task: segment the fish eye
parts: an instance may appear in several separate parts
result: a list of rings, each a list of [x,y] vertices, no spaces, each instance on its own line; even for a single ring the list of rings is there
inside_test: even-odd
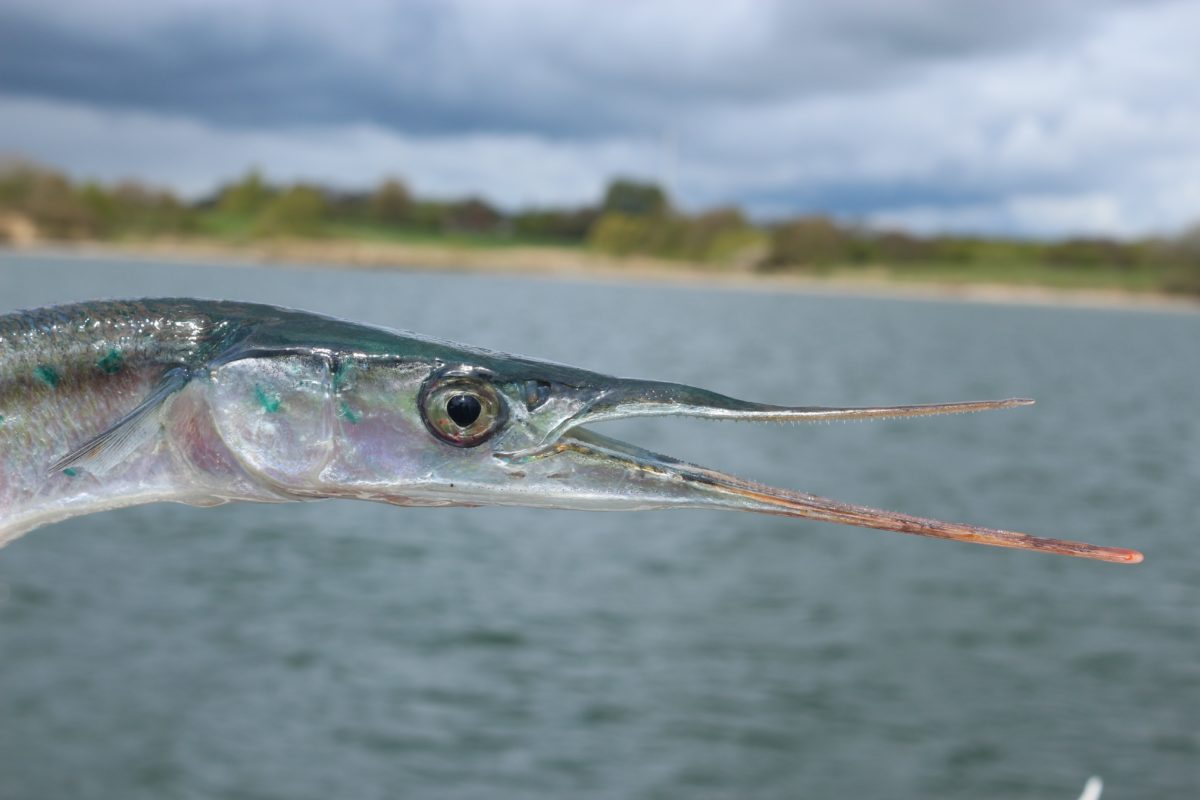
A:
[[[422,389],[419,401],[422,418],[427,428],[441,440],[458,447],[475,447],[490,438],[506,420],[506,408],[498,393],[487,380],[471,374],[451,374],[432,377]]]
[[[476,421],[482,412],[482,405],[477,397],[472,394],[461,393],[451,396],[446,402],[446,411],[451,420],[461,428],[467,428]]]

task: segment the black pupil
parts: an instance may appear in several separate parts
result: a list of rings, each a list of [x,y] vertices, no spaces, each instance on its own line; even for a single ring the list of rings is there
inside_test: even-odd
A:
[[[448,399],[446,406],[446,411],[451,420],[459,426],[465,428],[474,423],[480,416],[482,409],[480,402],[475,396],[467,394],[457,394]]]

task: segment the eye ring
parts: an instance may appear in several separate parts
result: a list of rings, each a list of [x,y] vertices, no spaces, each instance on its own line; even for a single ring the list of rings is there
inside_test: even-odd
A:
[[[464,448],[475,447],[490,438],[507,420],[507,409],[503,400],[490,381],[476,373],[465,371],[454,371],[436,374],[426,381],[419,395],[418,402],[421,417],[428,430],[439,439],[454,446]]]

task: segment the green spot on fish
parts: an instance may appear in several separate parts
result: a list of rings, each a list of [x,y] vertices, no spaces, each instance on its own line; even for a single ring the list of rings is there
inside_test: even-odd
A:
[[[340,361],[337,366],[332,376],[332,383],[335,391],[343,388],[347,381],[349,375],[353,368],[352,364],[346,361]]]
[[[45,365],[39,365],[33,371],[34,377],[51,388],[55,388],[61,380],[60,374],[52,367]]]
[[[344,400],[339,405],[338,416],[351,424],[357,424],[360,418],[358,414],[356,414]]]
[[[79,474],[76,469],[69,467],[62,470],[64,475],[71,478],[75,477]]]
[[[96,366],[101,370],[107,374],[114,374],[122,369],[124,362],[124,358],[118,350],[114,348],[109,350],[106,354],[96,362]]]
[[[256,399],[264,411],[268,413],[275,413],[279,411],[281,404],[281,400],[279,395],[264,389],[261,385],[256,384],[254,388]]]

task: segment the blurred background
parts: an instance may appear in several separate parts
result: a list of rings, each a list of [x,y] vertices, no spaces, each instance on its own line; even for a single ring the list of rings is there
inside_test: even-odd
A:
[[[0,311],[105,296],[196,295],[289,305],[626,375],[681,381],[767,402],[857,406],[1033,395],[1037,407],[993,415],[778,429],[666,420],[611,424],[608,434],[751,478],[896,510],[1144,549],[1147,563],[1126,568],[774,519],[694,512],[594,515],[509,509],[399,509],[361,504],[130,509],[44,528],[0,551],[0,798],[1077,797],[1089,775],[1103,776],[1107,797],[1192,797],[1200,784],[1200,502],[1200,304],[1199,4],[1187,2],[590,3],[580,2],[61,2],[0,4]]]
[[[730,270],[896,274],[912,279],[1200,291],[1200,161],[1194,135],[1200,124],[1193,86],[1200,59],[1191,43],[1198,7],[1186,2],[975,2],[721,3],[651,2],[615,10],[589,2],[367,2],[297,7],[275,2],[9,2],[0,11],[0,151],[8,154],[0,179],[0,235],[12,240],[176,237],[230,240],[295,237],[382,243],[555,244],[594,254],[641,255]],[[420,261],[411,252],[381,249],[377,260]]]

